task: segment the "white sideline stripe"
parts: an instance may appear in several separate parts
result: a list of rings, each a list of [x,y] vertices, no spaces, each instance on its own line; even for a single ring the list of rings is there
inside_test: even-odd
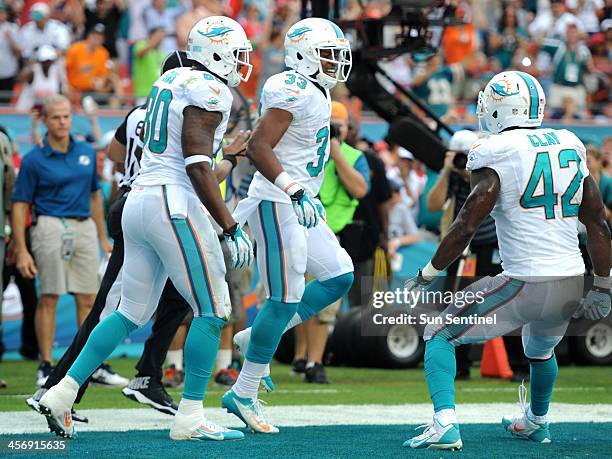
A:
[[[433,413],[431,404],[407,404],[405,405],[314,405],[265,407],[266,417],[272,423],[281,426],[373,425],[415,425],[429,422]],[[161,430],[169,429],[173,418],[151,409],[106,409],[78,410],[89,418],[89,424],[75,423],[78,431],[100,431]],[[552,403],[549,417],[551,422],[612,422],[612,404],[572,404]],[[467,404],[459,405],[457,411],[459,421],[464,424],[483,423],[500,423],[502,415],[518,413],[518,403],[500,403],[498,404]],[[46,421],[43,416],[32,411],[0,412],[0,434],[37,433],[48,432]],[[241,427],[245,426],[235,416],[227,414],[220,408],[204,408],[207,418],[222,425],[230,427]]]

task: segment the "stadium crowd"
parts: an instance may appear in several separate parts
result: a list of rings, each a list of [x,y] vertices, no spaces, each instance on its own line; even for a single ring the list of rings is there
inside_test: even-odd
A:
[[[32,115],[34,151],[50,151],[39,160],[50,161],[54,149],[61,148],[60,136],[41,136],[38,127],[42,120],[48,133],[58,129],[42,106],[52,95],[65,94],[74,109],[82,109],[92,122],[89,134],[79,146],[95,166],[95,175],[77,191],[83,200],[95,199],[82,191],[102,192],[106,211],[121,179],[104,155],[114,133],[101,133],[97,117],[97,106],[123,110],[144,102],[166,56],[172,50],[185,48],[188,30],[201,18],[218,13],[237,18],[254,44],[252,77],[239,89],[254,104],[266,78],[284,69],[283,38],[288,27],[299,19],[303,5],[297,0],[270,1],[258,0],[52,0],[44,3],[27,0],[0,0],[0,102]],[[458,22],[444,29],[439,55],[403,55],[384,65],[394,79],[413,90],[443,121],[475,124],[476,95],[490,77],[504,69],[520,69],[537,76],[548,94],[547,118],[565,122],[586,121],[607,124],[612,120],[610,93],[612,45],[612,2],[601,0],[475,0],[468,2],[451,0]],[[361,290],[360,277],[373,275],[376,250],[382,247],[395,267],[401,247],[439,237],[441,213],[452,219],[465,196],[465,179],[452,158],[466,150],[461,147],[452,148],[437,179],[412,154],[389,138],[375,142],[360,136],[361,106],[342,86],[334,91],[331,152],[321,196],[330,226],[352,258],[356,269],[355,286],[348,296],[351,307],[369,303]],[[21,292],[24,311],[21,354],[28,359],[40,359],[39,386],[50,371],[57,297],[72,279],[45,279],[63,285],[37,296],[32,276],[46,269],[37,261],[39,272],[14,269],[15,253],[9,249],[4,276],[13,276]],[[328,383],[323,367],[328,325],[333,322],[340,305],[335,304],[296,330],[295,372],[305,373],[307,382]],[[34,203],[37,185],[32,166],[20,170],[22,159],[16,141],[5,128],[0,138],[4,171],[5,210],[10,211],[9,196],[19,203]],[[599,182],[610,220],[612,206],[612,136],[599,145],[588,145],[589,169]],[[35,237],[44,237],[41,217],[34,227],[24,207],[17,237],[18,249],[27,251],[30,237],[35,260],[37,249],[45,256]],[[368,2],[363,11],[355,0],[348,0],[343,19],[383,16],[389,9],[389,2]],[[179,384],[182,363],[180,339],[171,346],[167,384]],[[222,353],[216,380],[231,386],[237,375],[231,352]],[[94,216],[94,210],[81,212],[85,202],[75,203],[76,209],[64,209],[62,215],[77,225]],[[96,290],[87,285],[82,292],[87,297],[77,300],[79,323],[83,322]],[[98,375],[101,382],[128,383],[105,366]],[[97,232],[104,253],[109,250],[105,229],[98,225]],[[485,244],[490,261],[497,241],[488,239]],[[14,190],[11,169],[23,174]],[[426,213],[435,217],[426,222]],[[52,186],[63,190],[61,182]]]

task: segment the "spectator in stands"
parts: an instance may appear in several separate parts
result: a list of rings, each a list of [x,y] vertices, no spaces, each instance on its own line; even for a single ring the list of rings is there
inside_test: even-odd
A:
[[[441,44],[445,61],[449,65],[460,63],[479,47],[479,42],[476,28],[472,22],[464,7],[459,7],[456,11],[456,17],[459,23],[445,27],[442,37]]]
[[[401,196],[401,191],[403,187],[402,183],[395,181],[390,181],[390,187],[392,192],[389,204],[388,243],[388,253],[393,258],[396,254],[399,248],[416,243],[421,239],[418,233],[418,229],[410,208],[406,202]]]
[[[8,6],[1,0],[0,1],[0,61],[3,65],[0,65],[0,104],[9,103],[12,96],[11,92],[13,89],[19,69],[19,60],[21,56],[21,48],[19,44],[19,29],[16,24],[8,21]]]
[[[24,25],[21,29],[19,42],[22,48],[23,56],[28,59],[33,59],[38,48],[44,45],[49,45],[55,47],[57,52],[62,55],[65,53],[69,46],[71,40],[70,31],[66,25],[56,20],[49,18],[50,11],[49,7],[46,3],[40,2],[35,4],[31,7],[30,14],[32,21]]]
[[[519,24],[518,19],[517,8],[515,4],[509,3],[504,6],[503,14],[497,28],[492,30],[490,34],[490,47],[495,56],[503,69],[508,69],[512,63],[512,58],[523,40],[526,38],[527,33],[525,29]]]
[[[563,0],[550,0],[550,8],[542,7],[538,8],[537,16],[529,25],[527,30],[531,37],[538,41],[545,37],[561,39],[566,36],[566,29],[569,24],[575,24],[580,31],[583,32],[583,25],[577,17],[567,11]]]
[[[91,308],[98,288],[99,241],[106,255],[111,251],[105,227],[101,196],[97,177],[95,152],[88,144],[75,141],[71,134],[72,118],[70,103],[66,97],[58,95],[46,98],[42,110],[42,117],[47,129],[42,146],[38,145],[24,157],[12,197],[13,201],[12,213],[13,249],[18,270],[27,278],[39,277],[41,294],[35,317],[37,338],[39,343],[41,362],[37,376],[38,386],[43,384],[51,370],[51,351],[55,334],[55,313],[59,296],[67,292],[74,294],[77,307],[77,323],[81,324]],[[36,216],[36,224],[31,231],[32,243],[32,255],[28,250],[25,237],[26,217],[31,205]]]
[[[174,9],[167,8],[167,0],[152,0],[150,7],[145,9],[144,15],[145,29],[150,30],[158,28],[162,28],[165,32],[165,36],[162,42],[161,47],[165,55],[168,54],[177,48],[176,29],[176,15],[177,11]]]
[[[82,93],[94,92],[99,93],[108,93],[112,91],[113,87],[111,76],[111,69],[112,63],[109,53],[103,45],[104,41],[105,26],[102,24],[97,24],[88,32],[85,40],[79,41],[71,45],[66,54],[65,62],[68,84],[69,82],[69,92],[75,96],[75,100],[80,100]]]
[[[152,86],[159,77],[159,73],[166,55],[161,48],[161,43],[165,36],[164,28],[156,28],[149,31],[149,38],[136,43],[133,50],[134,61],[133,62],[133,77],[134,95],[137,97],[138,103],[143,103],[150,91]]]
[[[593,34],[600,31],[600,26],[599,21],[604,15],[604,11],[603,11],[605,4],[604,0],[566,0],[565,4],[568,11],[569,12],[575,15],[582,24],[586,33]]]
[[[224,8],[223,3],[215,0],[192,0],[192,8],[178,18],[176,24],[177,46],[178,49],[186,49],[188,34],[192,27],[201,19],[213,15],[219,15],[224,13]]]
[[[541,50],[551,55],[552,60],[553,82],[547,102],[549,107],[553,109],[562,107],[564,97],[571,97],[579,109],[586,109],[587,94],[584,82],[585,73],[592,68],[592,61],[589,49],[580,39],[580,32],[575,24],[569,24],[566,29],[566,41],[556,40],[544,40]]]
[[[93,8],[86,7],[84,12],[85,18],[85,33],[89,32],[98,24],[104,25],[104,46],[109,53],[111,58],[115,60],[118,56],[117,43],[121,18],[126,8],[126,0],[96,0]]]
[[[432,54],[423,62],[417,64],[415,70],[415,76],[411,85],[414,92],[431,110],[438,117],[443,118],[454,105],[454,98],[452,92],[452,84],[462,81],[464,77],[463,66],[458,63],[451,65],[443,65],[441,56],[437,54]]]
[[[64,68],[58,60],[56,49],[48,45],[43,45],[35,53],[36,62],[30,63],[19,75],[18,80],[23,86],[16,107],[19,110],[28,111],[34,108],[39,110],[44,100],[50,96],[66,92],[67,84]]]
[[[470,194],[469,172],[465,168],[467,161],[467,153],[471,147],[478,139],[474,131],[462,130],[454,133],[449,143],[449,150],[446,155],[443,168],[440,173],[436,182],[430,190],[426,200],[428,208],[431,212],[446,210],[440,226],[442,238]],[[458,291],[478,279],[472,276],[483,276],[496,275],[502,272],[501,261],[499,254],[495,222],[489,215],[480,226],[477,231],[469,246],[469,253],[475,257],[476,268],[474,272],[468,273],[460,270],[463,264],[461,259],[457,260],[447,268],[448,276],[444,286],[446,291]],[[529,380],[529,367],[523,353],[520,337],[503,337],[508,351],[510,363],[514,373],[513,381]],[[469,356],[470,344],[457,347],[457,379],[470,379],[471,360]]]

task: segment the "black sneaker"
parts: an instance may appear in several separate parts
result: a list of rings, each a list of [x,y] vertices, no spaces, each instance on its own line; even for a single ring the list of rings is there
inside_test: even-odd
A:
[[[309,383],[324,384],[330,384],[330,382],[326,375],[324,366],[316,362],[313,366],[307,366],[305,370],[305,381]]]
[[[174,416],[177,412],[178,406],[169,394],[165,390],[162,384],[149,376],[136,377],[130,381],[127,387],[121,390],[124,396],[139,403],[147,405],[163,413]]]
[[[51,363],[46,361],[42,361],[37,369],[36,378],[36,384],[39,389],[44,385],[47,380],[48,376],[50,375],[53,370]]]
[[[466,381],[471,379],[470,371],[469,369],[467,370],[458,370],[456,373],[455,380],[460,381]]]
[[[88,423],[89,422],[87,417],[86,416],[79,413],[73,408],[72,407],[71,412],[72,420],[76,422],[84,423]]]
[[[306,370],[307,359],[297,359],[292,362],[292,373],[295,374],[304,374]]]

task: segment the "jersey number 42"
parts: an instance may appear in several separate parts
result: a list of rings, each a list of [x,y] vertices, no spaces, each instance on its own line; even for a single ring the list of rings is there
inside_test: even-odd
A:
[[[545,216],[547,220],[555,218],[555,207],[558,203],[558,194],[554,192],[554,180],[550,156],[548,152],[539,152],[536,157],[531,176],[523,193],[520,199],[521,206],[526,209],[543,207],[545,212]],[[563,169],[569,167],[571,162],[575,162],[577,167],[577,171],[568,185],[561,197],[561,209],[563,218],[572,217],[577,217],[579,210],[579,204],[571,202],[579,189],[584,174],[580,170],[581,159],[575,149],[564,149],[559,152],[558,157],[559,167]],[[535,195],[536,189],[541,181],[543,193]]]

